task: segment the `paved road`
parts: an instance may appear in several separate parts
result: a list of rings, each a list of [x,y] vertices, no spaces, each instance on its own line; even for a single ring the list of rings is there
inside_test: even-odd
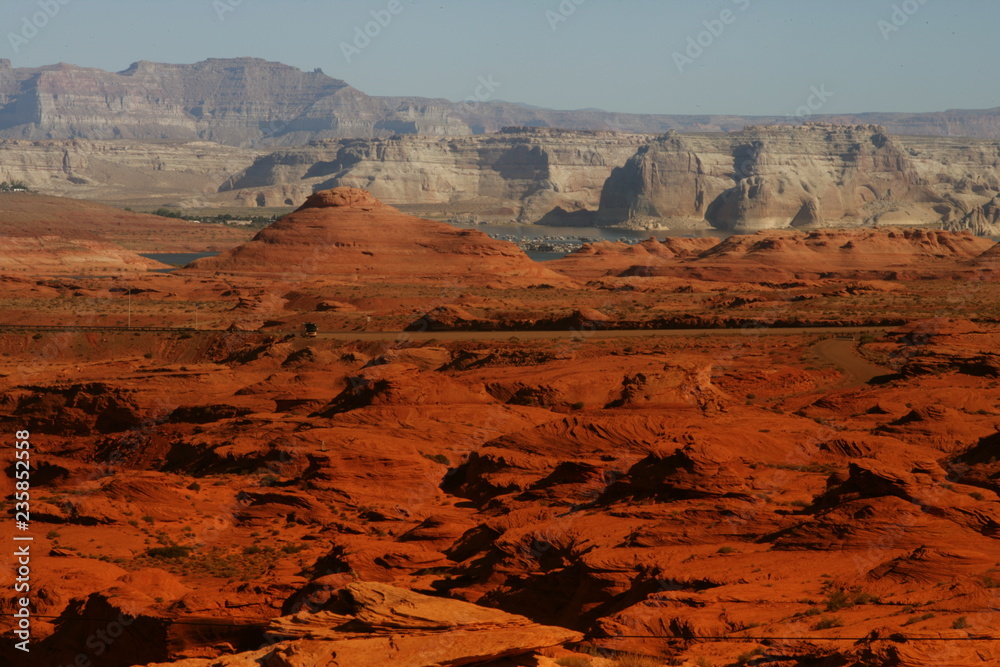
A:
[[[895,327],[737,327],[739,328],[691,329],[588,330],[581,331],[572,329],[552,330],[490,331],[360,332],[319,332],[315,338],[341,340],[384,341],[413,341],[508,340],[514,338],[522,340],[541,340],[571,338],[588,339],[604,339],[682,336],[737,336],[754,337],[762,335],[824,335],[851,336],[867,332],[879,333],[891,330]],[[224,330],[209,329],[95,326],[66,326],[11,324],[0,324],[0,331],[64,332],[89,331],[114,333],[119,332],[175,333],[228,333]],[[242,334],[301,335],[301,329],[292,331],[238,332]]]
[[[768,327],[717,329],[660,329],[579,331],[569,330],[542,331],[538,330],[474,332],[458,331],[396,332],[321,332],[316,337],[323,339],[376,341],[422,341],[435,340],[446,341],[469,340],[508,340],[512,338],[523,340],[539,340],[570,338],[593,339],[614,339],[621,338],[695,336],[701,335],[712,336],[723,335],[753,337],[763,335],[853,335],[867,332],[876,333],[892,330],[892,327],[802,327],[790,328]],[[853,346],[853,341],[840,341]]]

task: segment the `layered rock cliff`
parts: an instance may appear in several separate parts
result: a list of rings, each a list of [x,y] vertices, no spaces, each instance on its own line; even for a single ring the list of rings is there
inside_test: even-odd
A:
[[[132,206],[176,205],[189,208],[211,205],[220,183],[252,163],[259,152],[206,141],[182,142],[123,140],[11,140],[0,140],[0,180],[23,182],[31,188],[50,194],[95,200]]]
[[[650,136],[612,133],[523,128],[511,128],[498,133],[474,137],[445,138],[401,136],[372,140],[347,140],[319,143],[266,155],[223,185],[222,191],[233,191],[241,201],[279,205],[290,198],[299,204],[312,190],[340,186],[368,188],[376,197],[393,204],[423,205],[436,214],[468,214],[483,218],[496,217],[507,221],[591,224],[601,188],[614,167],[623,163]]]
[[[299,204],[313,189],[338,186],[366,187],[390,204],[417,206],[423,215],[548,224],[574,224],[632,228],[748,230],[770,228],[904,224],[939,225],[960,220],[1000,191],[1000,142],[889,136],[880,125],[845,126],[816,123],[799,126],[755,126],[731,133],[644,135],[510,127],[496,134],[453,138],[398,136],[383,139],[322,142],[266,155],[225,183],[221,190],[247,205],[278,205],[292,201]]]
[[[791,123],[789,117],[752,117],[725,115],[670,115],[630,114],[592,110],[565,111],[531,108],[498,100],[472,103],[415,97],[372,97],[318,70],[306,72],[290,66],[254,58],[212,59],[193,64],[168,64],[139,61],[120,73],[63,64],[34,68],[13,68],[9,60],[0,60],[0,137],[24,139],[101,139],[124,138],[185,141],[206,140],[238,146],[275,145],[300,145],[309,141],[336,138],[369,138],[405,134],[456,136],[494,132],[505,126],[520,125],[642,133],[735,131],[750,123]],[[1000,138],[1000,109],[920,114],[869,114],[813,117],[842,124],[881,123],[892,133]]]
[[[515,127],[484,135],[445,137],[394,135],[386,138],[329,140],[267,153],[205,141],[73,140],[0,140],[0,179],[21,181],[44,192],[131,206],[201,208],[217,206],[286,207],[301,205],[316,190],[341,186],[368,188],[381,200],[426,217],[461,220],[675,229],[714,228],[725,230],[900,224],[946,225],[989,235],[990,210],[975,213],[1000,192],[1000,141],[930,137],[892,137],[879,126],[752,126],[739,132],[653,135]]]
[[[373,98],[318,70],[307,72],[282,64],[254,58],[209,59],[189,66],[140,61],[119,73],[64,64],[36,68],[11,68],[9,61],[0,61],[0,137],[30,139],[85,139],[207,140],[239,147],[267,143],[294,145],[321,138],[389,135],[398,132],[438,134],[468,134],[469,128],[446,113],[447,102],[412,98]]]
[[[930,140],[891,138],[883,127],[874,125],[848,126],[814,123],[799,126],[756,126],[728,134],[664,135],[644,146],[621,167],[614,170],[603,188],[597,220],[599,225],[638,228],[690,228],[709,227],[725,230],[901,224],[938,224],[962,217],[1000,189],[1000,147],[990,142],[943,143]]]
[[[984,204],[975,208],[967,214],[961,220],[950,222],[946,225],[946,229],[953,231],[969,231],[979,236],[1000,237],[1000,194]]]

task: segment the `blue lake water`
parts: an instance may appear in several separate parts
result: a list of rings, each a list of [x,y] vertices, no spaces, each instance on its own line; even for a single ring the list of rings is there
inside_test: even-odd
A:
[[[561,227],[513,224],[501,225],[478,225],[449,223],[458,228],[475,229],[496,237],[513,237],[524,240],[554,238],[583,238],[592,241],[626,241],[635,242],[653,237],[661,240],[669,237],[680,238],[699,238],[703,237],[726,238],[732,235],[732,231],[712,230],[640,230],[612,229],[592,227]]]
[[[716,230],[694,230],[686,231],[609,229],[593,227],[557,227],[534,225],[509,224],[505,225],[481,225],[448,223],[460,228],[480,230],[494,238],[515,242],[533,241],[551,243],[555,245],[574,244],[578,247],[582,243],[600,241],[619,241],[634,243],[653,237],[660,240],[670,237],[698,238],[702,237],[725,238],[733,233]],[[534,250],[525,250],[526,254],[535,261],[547,261],[561,258],[568,253]]]
[[[542,241],[556,244],[601,241],[622,241],[633,243],[652,237],[659,239],[670,237],[711,237],[724,238],[732,234],[715,230],[673,231],[626,230],[591,227],[559,227],[513,224],[506,225],[452,225],[461,228],[479,230],[495,238],[511,241]],[[170,272],[182,267],[199,258],[216,256],[220,253],[211,252],[207,253],[141,253],[142,256],[177,268],[157,270],[161,272]],[[547,261],[562,258],[567,252],[555,251],[526,250],[526,254],[535,261]]]
[[[220,253],[214,252],[208,253],[140,253],[141,256],[166,264],[176,267],[171,269],[161,269],[157,272],[169,272],[184,266],[197,259],[216,256]]]

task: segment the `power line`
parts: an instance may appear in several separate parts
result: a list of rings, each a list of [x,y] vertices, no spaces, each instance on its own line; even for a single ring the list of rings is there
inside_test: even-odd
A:
[[[660,639],[676,641],[740,641],[744,642],[787,641],[839,641],[862,642],[887,641],[902,643],[913,641],[1000,641],[1000,636],[978,637],[951,637],[902,635],[894,633],[884,637],[844,637],[804,636],[790,637],[768,636],[753,637],[737,636],[708,636],[642,635],[617,635],[606,637],[591,637],[587,639]],[[232,627],[256,627],[265,628],[270,627],[270,623],[260,623],[260,619],[245,617],[243,619],[254,622],[238,623],[228,622],[241,620],[239,616],[217,621],[188,621],[180,619],[162,618],[151,618],[147,619],[133,618],[129,624],[135,623],[162,624]],[[122,622],[120,618],[42,615],[33,614],[31,618],[52,619],[67,621],[83,621]],[[3,614],[4,617],[14,618],[14,614]]]
[[[901,643],[912,641],[1000,641],[1000,637],[936,637],[906,636],[894,633],[884,637],[816,637],[810,636],[784,637],[765,636],[761,637],[719,636],[687,636],[681,637],[670,635],[619,635],[592,639],[666,639],[680,641],[702,640],[713,641],[843,641],[857,642],[862,641],[890,641]]]

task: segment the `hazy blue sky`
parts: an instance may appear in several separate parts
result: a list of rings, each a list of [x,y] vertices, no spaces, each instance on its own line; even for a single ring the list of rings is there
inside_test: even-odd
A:
[[[65,62],[120,71],[136,60],[188,63],[211,57],[255,56],[311,70],[317,68],[368,93],[378,95],[417,95],[462,100],[474,94],[482,76],[499,84],[491,98],[564,109],[591,107],[641,113],[791,114],[810,99],[812,87],[825,93],[811,100],[826,113],[874,111],[922,111],[1000,107],[1000,87],[996,82],[1000,2],[985,0],[352,0],[3,0],[0,16],[5,33],[0,53],[19,67]],[[354,44],[356,29],[373,20],[372,10],[392,19],[369,44],[345,57],[342,44]],[[34,35],[24,20],[44,25]],[[35,15],[47,6],[52,17]]]

